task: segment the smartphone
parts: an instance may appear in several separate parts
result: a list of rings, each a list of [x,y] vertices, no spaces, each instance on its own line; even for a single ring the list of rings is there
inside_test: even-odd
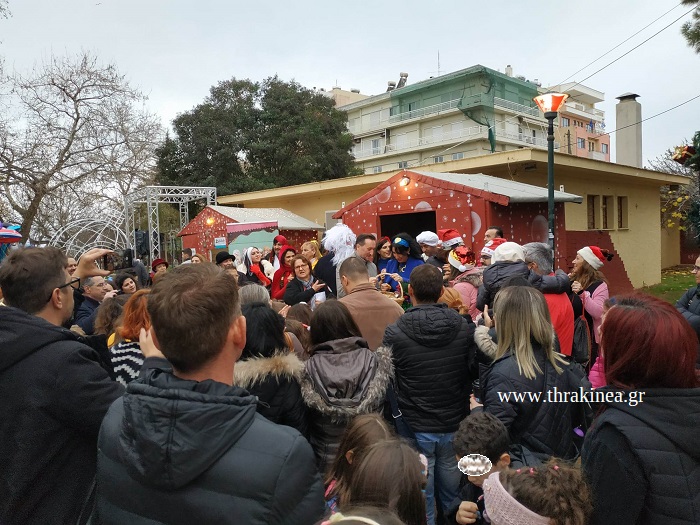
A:
[[[114,254],[108,254],[103,257],[103,269],[113,272],[126,269],[132,268],[133,264],[133,254],[131,249],[128,249],[120,251],[115,250]]]

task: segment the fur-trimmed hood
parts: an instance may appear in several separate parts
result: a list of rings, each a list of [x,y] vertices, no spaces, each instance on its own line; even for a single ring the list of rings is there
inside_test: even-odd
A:
[[[373,352],[366,347],[366,342],[360,340],[365,344],[345,353],[355,353],[350,362],[346,359],[329,363],[326,352],[317,352],[307,361],[301,381],[302,396],[307,406],[335,420],[345,420],[358,414],[376,411],[384,402],[388,385],[394,374],[391,349],[387,347],[381,347]],[[314,360],[324,360],[323,367],[315,366]],[[334,397],[333,394],[339,394],[344,390],[347,394],[343,397]],[[329,368],[334,377],[330,377],[325,371]],[[353,366],[362,362],[366,365]]]
[[[295,354],[286,352],[277,352],[272,356],[267,358],[263,357],[258,357],[240,361],[236,363],[234,370],[234,385],[245,389],[249,389],[256,384],[262,382],[271,375],[278,379],[283,378],[300,382],[304,371],[304,364]]]

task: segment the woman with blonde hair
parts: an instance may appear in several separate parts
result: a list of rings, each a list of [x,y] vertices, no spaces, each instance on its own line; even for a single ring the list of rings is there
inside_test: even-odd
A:
[[[306,242],[302,244],[300,251],[300,255],[302,255],[310,262],[312,270],[314,269],[317,262],[322,256],[320,249],[319,244],[317,240],[312,240]]]
[[[498,343],[488,338],[478,337],[480,349],[494,360],[480,378],[484,410],[494,415],[503,422],[515,447],[512,454],[527,464],[534,458],[543,460],[553,456],[569,460],[577,457],[579,452],[575,440],[577,427],[585,427],[585,421],[581,420],[577,404],[546,398],[553,393],[578,392],[583,374],[575,374],[561,354],[555,353],[555,338],[546,301],[542,293],[530,286],[508,286],[498,291],[494,303],[494,320]],[[472,408],[480,406],[472,397]],[[509,393],[505,399],[503,393]]]

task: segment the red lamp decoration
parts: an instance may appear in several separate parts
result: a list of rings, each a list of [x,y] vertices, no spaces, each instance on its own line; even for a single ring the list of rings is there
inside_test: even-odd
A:
[[[688,145],[683,146],[678,146],[674,148],[674,152],[672,156],[672,159],[682,165],[684,165],[696,152],[695,147]]]
[[[548,93],[534,97],[534,101],[543,113],[552,112],[558,112],[561,107],[568,98],[569,94],[555,93]]]

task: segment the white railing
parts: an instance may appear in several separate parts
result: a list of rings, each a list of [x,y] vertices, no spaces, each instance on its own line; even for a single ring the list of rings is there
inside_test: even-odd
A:
[[[526,143],[526,144],[534,146],[543,148],[547,148],[547,139],[537,138],[518,133],[513,133],[501,131],[496,131],[496,139],[498,140],[499,137],[507,138],[508,139]],[[554,146],[556,151],[559,147],[559,143],[555,141]]]
[[[494,105],[504,108],[517,113],[521,113],[536,117],[540,117],[541,116],[540,112],[538,108],[530,107],[521,104],[506,100],[501,98],[495,97],[494,100]]]
[[[437,144],[469,137],[487,134],[488,127],[484,126],[473,126],[460,130],[423,137],[410,141],[401,142],[397,144],[388,144],[382,148],[367,148],[353,152],[356,159],[364,158],[381,154],[413,149],[419,147]]]
[[[460,99],[456,99],[439,104],[397,114],[391,116],[387,119],[389,123],[395,123],[416,118],[420,118],[428,115],[437,114],[457,108],[459,104]]]

